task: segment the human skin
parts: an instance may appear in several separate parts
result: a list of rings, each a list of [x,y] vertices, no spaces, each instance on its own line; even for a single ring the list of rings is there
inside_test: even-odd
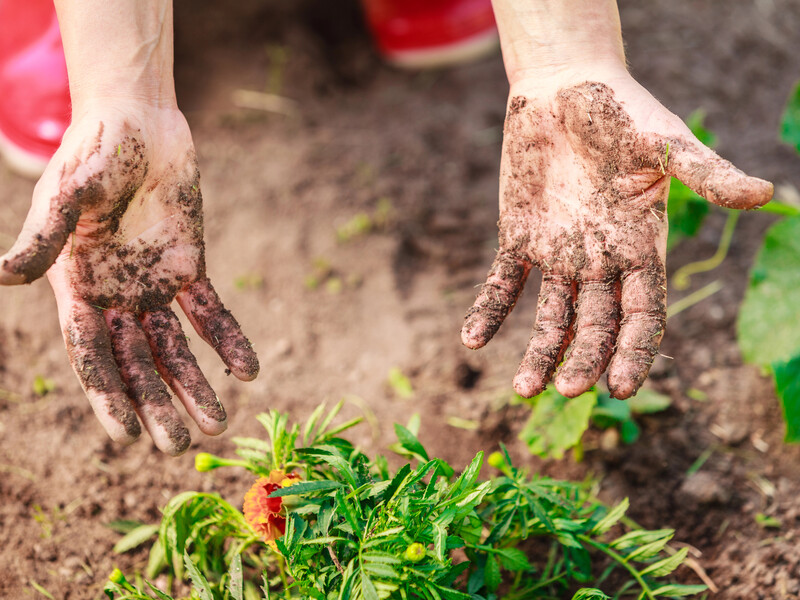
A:
[[[499,250],[486,282],[467,316],[461,333],[464,345],[479,349],[491,339],[514,306],[533,266],[544,275],[531,339],[512,384],[522,397],[532,397],[542,392],[555,373],[556,390],[570,398],[589,390],[607,369],[610,395],[623,399],[635,394],[645,379],[663,336],[666,320],[666,205],[671,177],[675,177],[709,201],[727,208],[747,209],[760,207],[772,198],[772,184],[746,175],[701,144],[678,117],[668,111],[629,75],[626,69],[618,12],[614,0],[493,0],[510,88],[500,172]]]
[[[35,187],[31,209],[16,243],[0,260],[0,284],[29,283],[46,273],[54,292],[68,356],[97,417],[112,439],[127,445],[139,437],[142,423],[160,450],[175,456],[189,448],[190,436],[171,400],[169,386],[204,433],[215,436],[226,429],[226,412],[198,366],[171,305],[176,299],[201,337],[212,346],[235,376],[249,382],[259,373],[256,355],[232,314],[225,309],[206,275],[201,194],[197,162],[189,127],[176,105],[172,69],[172,5],[166,0],[114,3],[103,0],[56,0],[70,82],[73,118],[59,149]]]

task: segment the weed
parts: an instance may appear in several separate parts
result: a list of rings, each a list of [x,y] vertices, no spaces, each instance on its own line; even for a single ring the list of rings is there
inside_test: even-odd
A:
[[[361,420],[332,424],[343,403],[328,412],[318,406],[303,428],[289,424],[287,415],[274,412],[257,417],[266,430],[266,438],[236,438],[238,459],[198,455],[199,470],[237,465],[262,478],[251,489],[244,514],[216,493],[184,492],[167,503],[150,556],[149,579],[165,568],[176,578],[191,580],[195,597],[204,600],[296,599],[331,600],[374,600],[392,598],[407,600],[515,600],[572,596],[573,600],[608,598],[599,588],[612,586],[617,596],[633,594],[641,599],[695,595],[706,586],[672,584],[661,581],[683,562],[688,549],[672,550],[667,546],[674,532],[668,529],[650,531],[626,526],[627,499],[610,508],[594,498],[591,485],[558,481],[515,468],[504,446],[488,460],[498,474],[485,481],[479,477],[484,461],[481,451],[460,474],[442,459],[431,458],[417,438],[418,418],[405,427],[396,424],[397,446],[413,459],[392,474],[384,457],[369,458],[340,435]],[[136,586],[115,570],[104,589],[110,600],[171,600],[171,596],[145,580]],[[134,528],[117,545],[131,547],[153,531],[152,525]],[[267,521],[271,526],[268,535],[260,527]]]

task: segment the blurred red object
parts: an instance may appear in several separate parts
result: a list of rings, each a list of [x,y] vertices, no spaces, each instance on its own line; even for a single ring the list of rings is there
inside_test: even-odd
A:
[[[498,45],[498,36],[490,0],[362,0],[367,22],[379,51],[387,61],[398,66],[413,68],[437,67],[469,61],[493,51]]]
[[[53,0],[0,0],[0,152],[12,168],[24,174],[39,176],[59,145],[62,137],[71,120],[71,108],[66,65]]]

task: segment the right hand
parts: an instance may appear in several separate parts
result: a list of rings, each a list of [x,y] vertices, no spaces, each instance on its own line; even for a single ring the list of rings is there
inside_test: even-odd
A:
[[[255,379],[259,369],[257,357],[234,317],[222,304],[205,273],[202,206],[196,157],[188,125],[179,110],[145,105],[123,110],[87,110],[68,130],[59,149],[36,186],[31,209],[16,243],[0,260],[0,285],[29,283],[46,273],[56,298],[61,326],[71,364],[98,418],[112,439],[126,444],[135,440],[141,432],[139,418],[160,450],[175,456],[184,452],[190,444],[189,433],[172,404],[166,382],[204,433],[215,436],[226,429],[226,412],[201,371],[170,305],[175,298],[200,336],[216,350],[232,374],[245,381]]]

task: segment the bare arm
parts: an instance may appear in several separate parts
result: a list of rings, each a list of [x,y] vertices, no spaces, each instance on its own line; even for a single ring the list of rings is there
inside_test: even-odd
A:
[[[666,205],[671,177],[676,177],[711,202],[730,208],[757,208],[772,199],[772,184],[746,175],[701,144],[678,117],[668,111],[630,76],[625,67],[617,9],[614,0],[494,0],[510,91],[505,127],[500,179],[499,251],[485,285],[467,316],[461,335],[466,346],[478,349],[492,338],[514,305],[533,266],[542,271],[543,281],[531,339],[513,383],[517,393],[529,398],[541,392],[554,374],[556,389],[570,398],[584,392],[608,369],[608,389],[617,399],[634,395],[646,377],[663,335],[666,321]]]
[[[226,413],[199,368],[170,306],[176,298],[199,334],[212,345],[234,375],[246,381],[254,378],[259,370],[256,356],[233,316],[223,306],[206,276],[201,192],[196,158],[189,128],[176,105],[172,71],[172,5],[168,0],[113,3],[102,0],[57,0],[70,82],[74,117],[60,147],[35,188],[32,207],[16,243],[0,260],[0,284],[28,283],[46,272],[58,304],[59,316],[70,361],[100,422],[114,440],[129,444],[140,435],[140,420],[159,448],[170,454],[180,454],[190,446],[189,433],[171,402],[168,384],[204,433],[219,434],[226,428]]]

